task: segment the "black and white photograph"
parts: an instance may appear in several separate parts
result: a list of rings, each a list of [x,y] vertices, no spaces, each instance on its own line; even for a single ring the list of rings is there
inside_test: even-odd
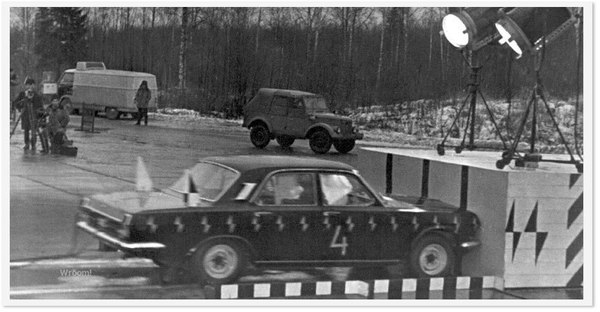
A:
[[[593,306],[595,277],[593,223],[594,124],[593,83],[594,5],[591,1],[313,2],[100,2],[2,1],[2,71],[10,71],[10,81],[2,80],[2,118],[10,132],[3,136],[2,283],[3,306],[365,306]]]

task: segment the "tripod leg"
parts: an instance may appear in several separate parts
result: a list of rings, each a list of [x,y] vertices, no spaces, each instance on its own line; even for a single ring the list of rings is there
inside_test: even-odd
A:
[[[442,146],[444,144],[448,137],[450,133],[456,124],[458,120],[460,115],[464,109],[465,106],[467,102],[468,96],[463,100],[463,102],[460,108],[457,112],[457,114],[451,125],[444,138],[442,142]]]
[[[497,134],[500,138],[503,145],[504,150],[506,150],[508,149],[505,141],[501,133],[498,125],[495,120],[493,112],[492,112],[487,103],[481,91],[479,91],[479,95],[480,95],[487,110],[491,120],[496,130]]]
[[[23,114],[21,112],[17,118],[15,122],[15,126],[14,124],[12,131],[11,129],[10,137],[8,138],[11,138],[14,134],[18,125],[21,120],[21,118]]]
[[[555,118],[554,115],[551,111],[549,106],[542,92],[540,92],[540,96],[546,108],[548,115],[550,116],[553,123],[563,143],[571,158],[571,161],[575,161],[574,156],[573,154],[568,146],[567,142],[564,137],[561,130],[560,129],[558,123]]]
[[[513,143],[510,150],[508,154],[509,157],[512,157],[515,153],[518,147],[519,142],[525,127],[525,125],[529,116],[533,102],[535,101],[535,92],[532,96],[532,97],[528,103],[526,110],[521,122]]]
[[[470,106],[468,112],[467,121],[465,125],[465,129],[463,134],[463,138],[460,146],[455,148],[456,153],[461,153],[465,146],[465,142],[466,140],[467,134],[470,128],[471,130],[469,131],[473,131],[473,127],[469,127],[474,121],[472,117],[475,107],[472,102]],[[471,132],[471,136],[473,135]],[[473,142],[470,143],[473,144]]]

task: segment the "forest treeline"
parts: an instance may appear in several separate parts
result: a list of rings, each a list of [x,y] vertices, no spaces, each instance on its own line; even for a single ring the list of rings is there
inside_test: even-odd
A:
[[[107,68],[147,72],[157,75],[161,104],[201,111],[222,110],[237,111],[261,87],[296,89],[322,94],[338,109],[401,103],[421,99],[446,100],[450,98],[460,101],[468,90],[469,68],[464,59],[470,59],[450,45],[441,33],[441,21],[451,8],[420,8],[410,7],[370,8],[366,7],[304,8],[275,7],[193,8],[130,7],[116,8],[12,8],[11,13],[10,44],[10,64],[21,77],[30,76],[40,79],[43,71],[54,71],[57,78],[64,69],[74,68],[76,60],[103,61]],[[491,45],[478,51],[476,56],[483,67],[480,72],[481,91],[487,98],[521,102],[529,96],[535,83],[532,57],[527,55],[517,60],[507,46]],[[545,88],[551,97],[566,99],[575,97],[584,64],[578,64],[577,49],[581,44],[577,27],[571,27],[547,47],[541,73]]]

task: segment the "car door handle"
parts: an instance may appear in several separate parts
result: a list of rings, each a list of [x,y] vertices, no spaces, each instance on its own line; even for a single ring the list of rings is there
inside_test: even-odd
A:
[[[324,214],[322,215],[327,216],[334,215],[338,215],[341,213],[338,211],[327,211],[322,213]]]

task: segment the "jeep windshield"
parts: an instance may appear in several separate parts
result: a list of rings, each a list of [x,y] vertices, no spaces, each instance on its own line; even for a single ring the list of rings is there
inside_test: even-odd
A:
[[[330,113],[330,111],[324,98],[320,97],[305,97],[304,100],[305,105],[307,114],[308,113]]]
[[[236,181],[240,174],[236,171],[227,167],[219,165],[215,163],[205,162],[201,162],[183,174],[183,176],[168,189],[181,193],[198,193],[199,198],[212,202],[218,200],[233,184]]]

